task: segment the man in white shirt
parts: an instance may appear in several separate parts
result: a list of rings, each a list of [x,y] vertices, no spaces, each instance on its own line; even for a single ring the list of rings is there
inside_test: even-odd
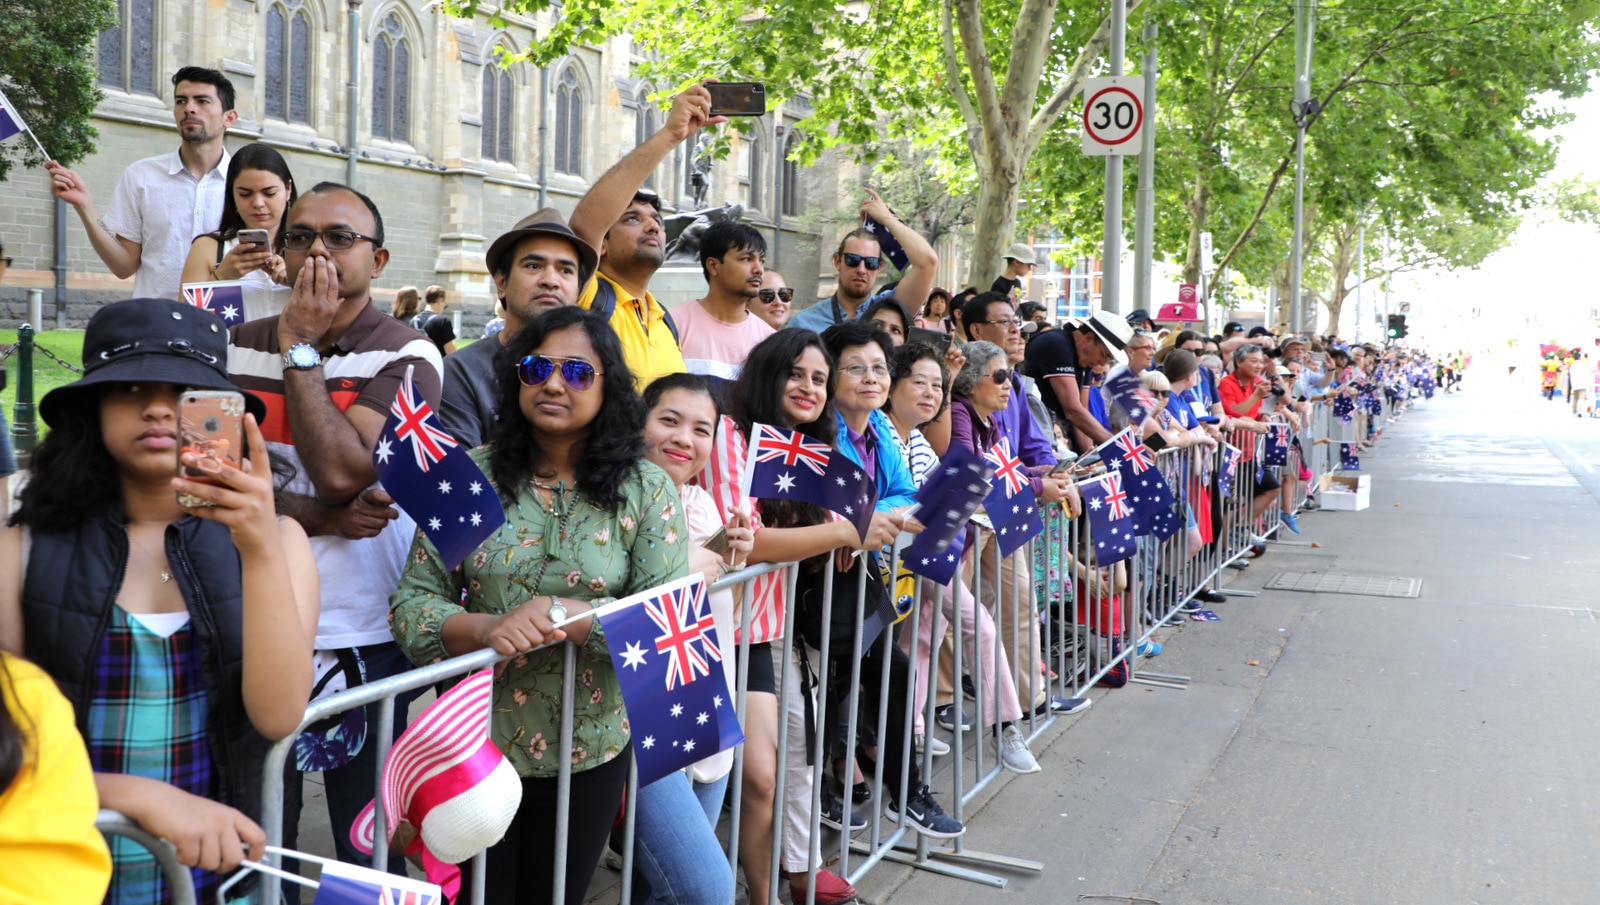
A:
[[[729,402],[727,390],[738,378],[748,354],[758,343],[775,332],[774,328],[748,310],[748,303],[757,298],[763,283],[766,243],[760,231],[742,222],[721,222],[712,225],[703,235],[700,245],[700,260],[708,288],[706,296],[677,308],[674,313],[682,352],[688,372],[706,376],[725,409]]]
[[[105,217],[98,217],[89,189],[79,175],[54,161],[47,163],[52,193],[75,208],[99,257],[117,278],[134,277],[133,297],[179,298],[182,268],[194,237],[218,229],[224,205],[227,167],[231,158],[223,143],[226,130],[237,121],[234,86],[221,72],[201,67],[184,67],[171,77],[174,88],[173,113],[182,141],[179,150],[135,162],[122,173]]]

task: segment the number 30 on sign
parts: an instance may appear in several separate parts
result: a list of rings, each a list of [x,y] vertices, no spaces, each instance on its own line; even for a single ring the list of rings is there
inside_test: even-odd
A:
[[[1083,152],[1090,156],[1133,155],[1139,153],[1145,114],[1142,101],[1144,82],[1142,76],[1118,76],[1085,80],[1083,120]]]

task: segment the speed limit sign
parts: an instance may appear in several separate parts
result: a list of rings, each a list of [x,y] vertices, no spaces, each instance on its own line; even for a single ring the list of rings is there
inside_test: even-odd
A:
[[[1141,76],[1117,76],[1085,80],[1082,147],[1085,154],[1093,156],[1135,155],[1139,152],[1140,138],[1144,124],[1144,112],[1142,100],[1144,81]]]

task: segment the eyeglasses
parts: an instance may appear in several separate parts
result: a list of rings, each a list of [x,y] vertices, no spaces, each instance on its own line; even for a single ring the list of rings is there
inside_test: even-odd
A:
[[[758,290],[757,296],[763,304],[772,304],[775,299],[780,299],[786,303],[791,302],[794,296],[794,289],[785,287],[777,289],[765,288]]]
[[[863,378],[869,373],[880,380],[888,378],[891,373],[885,364],[877,364],[869,365],[857,363],[839,368],[841,372],[859,380]]]
[[[329,251],[339,251],[351,249],[357,240],[366,240],[379,247],[379,243],[376,238],[345,229],[332,229],[319,231],[303,230],[290,230],[285,235],[285,247],[290,250],[303,251],[310,249],[319,237]]]
[[[555,371],[558,361],[563,382],[570,388],[577,391],[585,391],[592,386],[597,376],[604,376],[589,362],[579,359],[529,355],[518,362],[516,368],[519,381],[527,387],[538,387],[546,383]]]
[[[864,256],[853,253],[842,253],[841,259],[846,268],[853,268],[864,265],[868,271],[877,271],[881,265],[881,256]]]
[[[1007,368],[998,368],[991,376],[995,385],[1004,385],[1010,382],[1011,376],[1011,370]]]
[[[999,326],[1006,329],[1020,329],[1022,323],[1022,319],[1013,317],[1015,318],[979,322],[985,324]]]

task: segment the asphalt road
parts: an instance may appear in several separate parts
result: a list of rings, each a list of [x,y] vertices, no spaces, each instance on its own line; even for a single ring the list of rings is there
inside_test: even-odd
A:
[[[1308,546],[1278,545],[1233,580],[1232,588],[1259,589],[1280,570],[1422,579],[1419,599],[1273,591],[1216,606],[1224,621],[1168,631],[1159,670],[1193,677],[1187,690],[1137,686],[1094,693],[1096,704],[1034,745],[1044,772],[998,782],[969,821],[968,847],[1043,862],[1042,874],[998,871],[1009,883],[999,890],[889,864],[862,883],[864,901],[900,903],[1158,902],[1162,905],[1347,905],[1351,903],[1600,903],[1600,640],[1595,589],[1600,582],[1600,419],[1573,418],[1563,402],[1544,402],[1530,385],[1479,369],[1458,396],[1438,396],[1391,426],[1362,462],[1373,483],[1371,507],[1363,512],[1312,512],[1301,519]]]

